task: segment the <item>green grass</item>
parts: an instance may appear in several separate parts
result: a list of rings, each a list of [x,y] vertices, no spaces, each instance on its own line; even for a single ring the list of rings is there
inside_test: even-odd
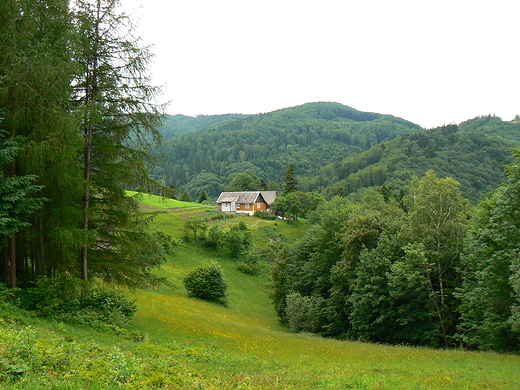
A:
[[[199,203],[191,202],[185,202],[169,198],[162,197],[143,193],[139,193],[135,191],[127,191],[128,196],[138,196],[140,201],[146,205],[162,209],[191,208],[189,207],[215,208],[216,204],[214,207],[205,205]]]
[[[171,282],[155,290],[140,290],[135,292],[139,309],[132,328],[120,335],[98,333],[86,328],[76,328],[66,325],[22,316],[21,320],[0,321],[0,373],[6,364],[5,354],[14,357],[8,362],[21,373],[16,381],[0,383],[2,389],[245,389],[517,389],[520,382],[520,356],[452,350],[447,351],[399,346],[389,346],[325,339],[307,334],[293,334],[281,326],[268,296],[269,286],[267,274],[253,277],[237,272],[235,260],[217,257],[212,253],[188,243],[177,249],[160,272]],[[229,289],[228,307],[188,298],[181,279],[195,267],[214,260],[221,264]],[[304,223],[292,225],[284,221],[263,221],[253,217],[240,217],[261,236],[268,230],[276,229],[291,237],[301,236],[307,227]],[[154,227],[179,237],[178,230],[187,216],[179,211],[157,214]],[[218,223],[233,223],[236,219],[218,221]],[[24,322],[33,328],[28,328],[18,322]]]
[[[214,351],[225,363],[197,364],[198,370],[203,371],[205,376],[219,381],[221,388],[238,388],[242,380],[247,382],[246,388],[346,389],[515,389],[520,381],[520,357],[490,353],[476,353],[454,350],[450,351],[432,350],[424,348],[396,347],[325,339],[307,334],[292,334],[280,326],[268,297],[267,277],[248,277],[237,272],[233,260],[213,258],[210,253],[188,246],[178,252],[164,269],[174,284],[156,291],[139,292],[140,309],[136,319],[137,328],[143,331],[158,344],[182,343]],[[229,308],[188,298],[180,280],[191,269],[210,260],[218,260],[230,285]]]

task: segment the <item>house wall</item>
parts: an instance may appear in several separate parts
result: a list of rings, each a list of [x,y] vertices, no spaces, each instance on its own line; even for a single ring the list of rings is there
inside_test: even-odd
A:
[[[258,202],[246,204],[247,203],[237,203],[233,201],[231,202],[223,202],[219,204],[220,211],[226,213],[246,213],[252,215],[257,211],[265,211],[265,212],[269,211],[268,205],[263,200]]]
[[[236,208],[236,212],[239,213],[246,213],[250,215],[254,215],[255,211],[261,210],[259,211],[266,211],[267,209],[267,204],[264,202],[254,202],[256,203],[244,204],[246,203],[238,204],[237,204]]]
[[[236,207],[234,203],[232,202],[225,202],[220,204],[220,210],[223,212],[234,212],[236,211]]]

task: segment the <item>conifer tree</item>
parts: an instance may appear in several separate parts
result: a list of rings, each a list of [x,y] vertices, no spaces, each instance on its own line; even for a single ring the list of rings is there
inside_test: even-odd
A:
[[[71,114],[69,103],[72,68],[70,45],[70,23],[67,0],[51,0],[43,2],[35,0],[5,0],[0,3],[0,76],[5,86],[0,93],[0,104],[5,119],[0,125],[9,139],[18,139],[20,149],[17,156],[4,167],[4,178],[36,175],[40,191],[34,196],[48,199],[40,210],[32,215],[30,228],[25,228],[24,234],[19,233],[11,237],[8,250],[2,256],[6,262],[6,253],[16,254],[17,279],[23,282],[33,280],[40,275],[53,276],[60,270],[68,270],[75,259],[78,220],[74,203],[81,180],[78,162],[79,140],[76,117]]]
[[[0,280],[13,289],[17,287],[17,263],[15,247],[13,243],[16,234],[24,228],[30,226],[25,217],[39,209],[42,205],[43,199],[37,198],[33,198],[32,194],[38,191],[40,187],[34,184],[36,177],[32,175],[4,177],[5,172],[0,172],[0,249],[9,243],[10,250],[7,259],[0,259],[0,268],[3,276]],[[16,140],[12,139],[4,139],[5,132],[0,132],[0,166],[10,164],[14,159],[19,149]]]
[[[295,178],[294,173],[294,163],[290,164],[286,171],[284,179],[284,185],[283,189],[285,195],[286,194],[297,191],[298,189],[298,180]]]
[[[84,192],[83,197],[83,222],[84,240],[81,257],[81,278],[88,280],[89,261],[92,256],[98,273],[110,278],[114,276],[105,262],[107,256],[113,260],[111,266],[117,268],[126,264],[121,257],[121,245],[128,242],[128,236],[134,234],[132,224],[139,231],[139,221],[131,221],[136,215],[136,201],[125,195],[124,187],[148,180],[145,164],[147,156],[143,151],[150,139],[156,141],[161,138],[156,129],[162,118],[162,107],[152,103],[160,89],[150,85],[146,70],[152,56],[147,47],[139,48],[139,40],[131,35],[131,22],[128,16],[118,10],[119,0],[76,0],[74,10],[76,30],[74,52],[79,67],[74,83],[73,105],[82,117],[81,124],[84,141],[83,166]]]

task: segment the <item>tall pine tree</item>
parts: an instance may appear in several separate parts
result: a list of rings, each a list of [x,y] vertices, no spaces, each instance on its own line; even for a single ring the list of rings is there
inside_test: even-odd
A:
[[[70,84],[73,76],[70,48],[70,23],[67,0],[5,0],[0,3],[0,75],[4,79],[4,87],[0,94],[0,106],[4,111],[5,119],[0,125],[9,139],[17,139],[21,142],[18,154],[9,164],[3,166],[3,176],[7,178],[34,175],[38,176],[37,183],[42,188],[35,196],[49,199],[40,210],[32,215],[30,227],[10,237],[8,248],[2,254],[4,262],[11,260],[17,264],[16,277],[21,285],[42,275],[53,276],[58,272],[70,269],[75,258],[77,216],[75,204],[81,179],[78,175],[78,152],[81,145],[75,116],[70,113]]]
[[[142,227],[138,217],[136,200],[125,195],[124,188],[148,180],[145,164],[148,155],[143,151],[149,142],[161,139],[157,130],[162,118],[162,107],[152,102],[161,89],[150,85],[146,69],[152,57],[147,47],[139,47],[139,40],[133,37],[131,22],[128,16],[118,10],[119,0],[77,0],[74,9],[76,32],[74,55],[78,64],[78,72],[74,82],[73,105],[82,116],[81,125],[84,141],[83,164],[84,189],[83,194],[83,222],[84,240],[81,256],[81,278],[88,280],[89,269],[99,276],[109,280],[122,282],[133,279],[129,276],[141,267],[128,261],[136,242],[136,236]]]
[[[292,192],[294,192],[298,190],[298,181],[295,177],[294,174],[295,176],[294,163],[290,164],[286,171],[284,178],[284,184],[283,188],[284,194],[288,194]]]

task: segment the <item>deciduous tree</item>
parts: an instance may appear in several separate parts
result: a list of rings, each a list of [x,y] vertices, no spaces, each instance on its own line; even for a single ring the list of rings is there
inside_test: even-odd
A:
[[[410,211],[406,223],[400,233],[404,242],[421,243],[424,247],[424,251],[427,261],[432,266],[427,269],[427,277],[431,300],[438,326],[443,338],[445,346],[450,344],[450,338],[455,333],[457,322],[457,302],[453,294],[457,284],[457,267],[462,249],[462,245],[468,226],[468,213],[469,203],[461,194],[458,182],[451,178],[438,178],[434,171],[429,170],[421,180],[415,180],[412,184],[410,190]]]

